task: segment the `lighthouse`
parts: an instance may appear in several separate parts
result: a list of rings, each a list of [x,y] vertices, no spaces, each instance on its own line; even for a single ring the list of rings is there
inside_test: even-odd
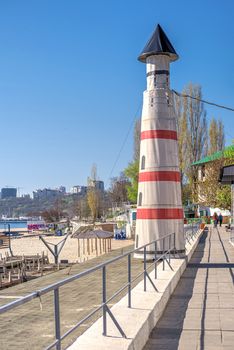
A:
[[[136,248],[163,237],[171,233],[175,233],[175,248],[178,253],[184,253],[185,247],[183,229],[183,211],[181,197],[181,185],[178,154],[178,147],[176,121],[173,105],[172,94],[170,90],[170,63],[179,58],[175,50],[160,25],[157,26],[154,32],[138,58],[138,60],[146,64],[147,88],[143,94],[143,104],[141,122],[140,158],[139,167],[138,192],[136,230]],[[155,255],[155,245],[151,245],[147,247],[147,259],[152,259]],[[168,249],[168,239],[166,243],[161,240],[157,245],[157,251],[162,251]],[[140,251],[134,256],[142,258],[142,251]]]

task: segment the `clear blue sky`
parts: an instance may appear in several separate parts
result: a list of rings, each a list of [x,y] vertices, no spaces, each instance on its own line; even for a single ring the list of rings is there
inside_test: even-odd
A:
[[[142,94],[145,87],[145,65],[137,61],[137,57],[154,29],[155,24],[160,23],[180,56],[180,60],[171,65],[171,87],[180,91],[190,82],[198,83],[202,86],[204,98],[233,107],[234,73],[233,65],[234,59],[234,27],[233,22],[234,2],[230,0],[221,1],[213,0],[190,2],[186,1],[92,0],[88,1],[74,0],[10,0],[0,2],[0,107],[1,129],[0,143],[1,157],[0,187],[7,185],[22,188],[21,193],[27,193],[37,188],[64,185],[68,188],[77,184],[85,184],[93,163],[97,164],[99,178],[107,181],[121,146],[138,108],[142,101]],[[221,117],[225,125],[226,137],[226,145],[230,144],[234,134],[234,113],[207,107],[208,117]],[[111,176],[118,175],[121,170],[125,168],[132,157],[132,131]]]

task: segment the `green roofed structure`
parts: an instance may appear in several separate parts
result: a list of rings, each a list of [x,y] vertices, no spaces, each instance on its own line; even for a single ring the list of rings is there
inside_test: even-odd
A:
[[[203,158],[202,159],[195,162],[190,165],[194,166],[197,166],[202,165],[209,162],[212,162],[219,159],[224,158],[234,158],[234,143],[233,145],[226,147],[223,151],[219,151],[212,154]]]
[[[221,151],[216,152],[201,159],[191,164],[191,166],[195,168],[197,172],[197,181],[196,183],[197,187],[198,203],[210,203],[214,200],[210,193],[214,194],[215,191],[217,191],[219,182],[218,183],[219,172],[222,166],[227,165],[234,164],[234,144],[225,148]],[[217,185],[216,182],[216,176],[217,178]]]

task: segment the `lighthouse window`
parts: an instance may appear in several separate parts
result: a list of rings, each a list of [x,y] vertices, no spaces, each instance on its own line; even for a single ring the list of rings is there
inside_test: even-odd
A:
[[[142,206],[142,194],[140,191],[139,195],[138,206]]]
[[[154,77],[154,86],[156,86],[156,77]]]
[[[142,156],[141,163],[141,170],[144,170],[145,168],[145,156]]]
[[[153,107],[154,100],[155,99],[151,98],[151,107]]]

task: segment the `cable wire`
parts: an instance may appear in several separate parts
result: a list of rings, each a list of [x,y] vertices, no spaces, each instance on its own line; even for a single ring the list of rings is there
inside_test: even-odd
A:
[[[141,102],[140,102],[137,109],[136,113],[135,113],[128,130],[126,135],[121,146],[116,158],[115,162],[114,162],[113,166],[109,175],[109,179],[110,179],[113,172],[119,159],[125,145],[129,136],[130,132],[131,131],[135,121],[138,115],[140,107],[141,107]]]
[[[229,107],[223,106],[215,103],[209,102],[208,101],[197,98],[190,95],[184,94],[178,92],[173,89],[171,91],[175,93],[177,96],[182,97],[190,98],[195,100],[203,102],[207,104],[208,104],[221,108],[226,109],[230,111],[234,111],[234,109]],[[233,135],[232,135],[226,131],[225,130],[225,134],[226,134],[232,139],[234,139]],[[207,117],[208,120],[211,121],[211,118]],[[174,108],[175,113],[177,114],[175,110]]]
[[[219,108],[225,109],[230,111],[234,112],[234,108],[232,108],[221,105],[211,102],[205,100],[189,95],[181,93],[178,92],[172,89],[172,93],[173,91],[177,96],[189,98],[199,101],[200,101],[207,104],[215,106]]]

